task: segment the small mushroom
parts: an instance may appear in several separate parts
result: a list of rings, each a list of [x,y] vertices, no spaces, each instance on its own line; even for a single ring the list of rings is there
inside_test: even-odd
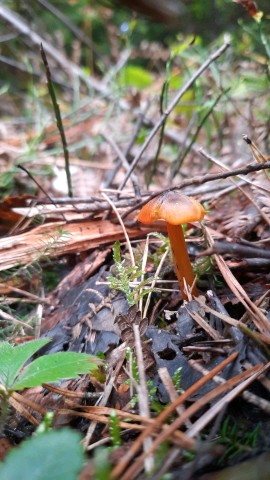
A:
[[[203,206],[194,199],[183,194],[178,191],[170,190],[162,193],[154,198],[144,205],[138,215],[138,220],[145,225],[157,220],[165,220],[172,251],[176,268],[177,276],[182,294],[183,299],[187,299],[185,283],[192,289],[192,293],[196,296],[198,294],[196,286],[194,283],[194,276],[185,241],[182,225],[190,222],[203,220],[205,212]]]

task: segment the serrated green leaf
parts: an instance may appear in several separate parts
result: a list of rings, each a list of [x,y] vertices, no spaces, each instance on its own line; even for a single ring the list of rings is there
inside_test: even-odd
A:
[[[12,389],[14,381],[20,370],[29,358],[35,353],[42,347],[52,340],[48,339],[37,339],[23,344],[19,345],[15,347],[11,345],[7,342],[0,342],[0,383],[4,385],[7,390]]]
[[[1,480],[30,480],[64,480],[76,480],[82,468],[84,459],[83,449],[80,443],[80,435],[76,432],[66,429],[59,431],[51,431],[26,441],[19,447],[12,450],[5,459],[4,463],[0,464],[0,476]]]
[[[120,243],[121,242],[117,241],[114,243],[113,250],[113,256],[115,263],[120,263],[121,261],[121,256]]]
[[[13,384],[13,389],[18,390],[25,388],[30,388],[46,383],[56,382],[62,379],[77,378],[79,374],[84,374],[88,373],[92,370],[97,369],[102,362],[97,358],[93,356],[85,354],[73,352],[62,352],[43,356],[36,359],[31,364],[27,365]]]

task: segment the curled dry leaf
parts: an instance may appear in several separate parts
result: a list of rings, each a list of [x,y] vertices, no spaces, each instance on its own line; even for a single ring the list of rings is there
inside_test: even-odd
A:
[[[143,336],[146,331],[148,324],[148,318],[142,318],[142,314],[138,310],[136,305],[132,305],[129,309],[126,315],[119,314],[116,318],[114,323],[116,323],[121,331],[120,335],[123,342],[125,342],[129,346],[134,346],[134,340],[133,325],[135,324],[139,326],[140,336]]]
[[[126,343],[127,346],[133,348],[135,344],[133,325],[135,324],[139,326],[139,332],[141,338],[145,334],[148,326],[148,318],[142,318],[142,315],[135,304],[129,308],[127,315],[120,314],[116,317],[115,322],[118,326],[120,330],[120,336],[122,341]],[[150,344],[145,342],[142,338],[141,344],[142,344],[143,359],[145,370],[147,370],[153,365],[154,361]]]

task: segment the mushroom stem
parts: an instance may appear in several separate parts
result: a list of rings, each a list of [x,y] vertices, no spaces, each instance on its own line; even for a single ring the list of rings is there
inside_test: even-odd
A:
[[[182,293],[183,299],[188,300],[185,288],[185,282],[191,288],[193,284],[195,279],[191,264],[186,245],[183,230],[181,225],[173,225],[166,222],[168,234],[170,242],[176,269],[177,276],[180,288]],[[192,293],[196,296],[199,295],[195,284],[192,289]]]

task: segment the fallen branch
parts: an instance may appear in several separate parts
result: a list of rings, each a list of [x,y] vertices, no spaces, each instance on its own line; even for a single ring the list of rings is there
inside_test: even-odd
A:
[[[173,110],[177,105],[183,96],[190,88],[193,84],[208,67],[212,63],[216,60],[229,48],[230,44],[228,40],[225,40],[224,44],[217,50],[207,58],[207,59],[194,73],[189,80],[180,90],[171,102],[168,107],[161,116],[159,120],[155,125],[143,144],[139,152],[135,157],[132,163],[131,163],[129,171],[126,175],[119,188],[121,190],[123,189],[127,182],[130,176],[136,167],[144,152],[147,148],[156,134],[166,121],[168,117]]]
[[[201,257],[214,254],[216,253],[221,255],[228,254],[242,258],[257,258],[270,259],[270,249],[262,249],[261,247],[251,246],[240,244],[224,241],[215,241],[212,247],[209,248],[198,254],[197,257]]]
[[[241,167],[233,170],[229,170],[225,172],[212,174],[206,174],[194,177],[190,179],[186,179],[177,185],[161,191],[155,192],[150,195],[145,199],[133,207],[123,214],[122,218],[124,218],[128,215],[135,210],[140,208],[147,203],[150,199],[154,198],[162,193],[167,191],[178,190],[191,185],[199,185],[217,180],[224,179],[234,176],[243,175],[263,170],[270,168],[270,161],[259,164],[258,163],[250,164],[245,167]],[[204,153],[202,149],[200,151]]]

